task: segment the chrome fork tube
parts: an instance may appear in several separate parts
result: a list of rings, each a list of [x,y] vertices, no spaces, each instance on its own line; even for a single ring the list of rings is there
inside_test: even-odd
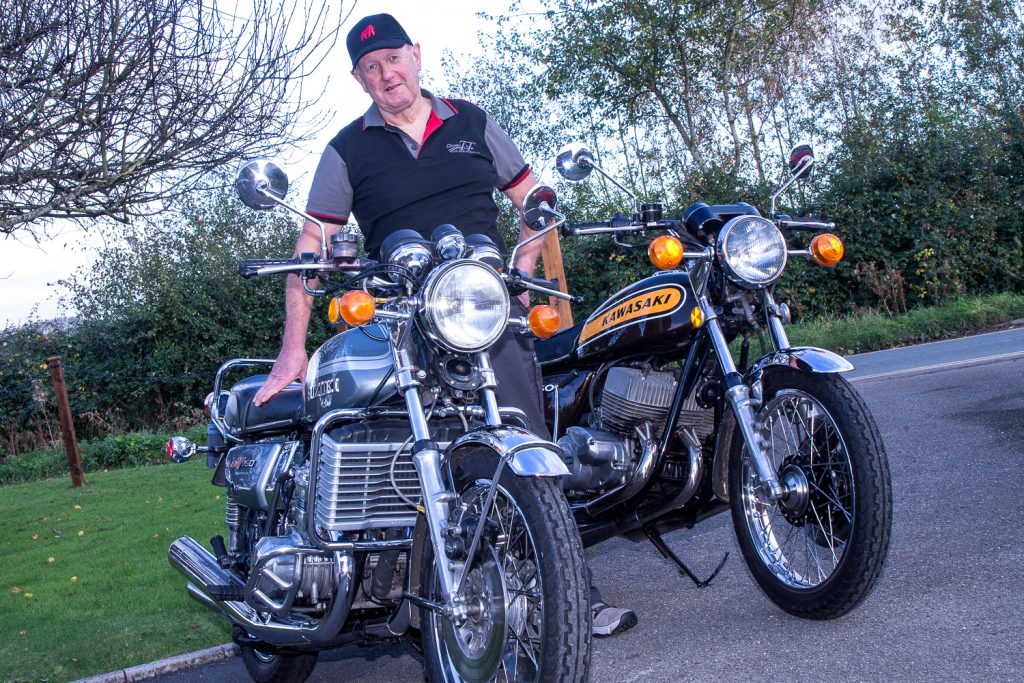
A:
[[[420,399],[418,373],[415,367],[412,354],[406,349],[396,349],[395,357],[399,388],[404,397],[413,438],[412,458],[420,483],[422,502],[435,558],[435,563],[446,605],[449,609],[454,605],[456,585],[453,565],[449,562],[445,548],[445,532],[447,527],[448,513],[447,503],[451,500],[453,495],[446,487],[441,476],[440,450],[431,437],[424,408]]]
[[[763,439],[756,429],[756,418],[749,388],[743,381],[733,359],[713,305],[703,295],[699,300],[699,305],[706,321],[705,326],[719,361],[725,381],[727,398],[732,408],[745,443],[750,453],[759,478],[762,482],[770,498],[774,500],[784,497],[786,491],[781,485],[764,451],[765,444]]]
[[[779,309],[774,299],[769,291],[765,289],[761,291],[761,301],[768,325],[770,335],[776,350],[782,350],[790,347],[790,343],[779,313]]]
[[[501,425],[502,423],[495,391],[497,383],[493,368],[489,358],[489,354],[485,351],[476,354],[476,359],[483,381],[481,391],[486,422],[489,426]]]

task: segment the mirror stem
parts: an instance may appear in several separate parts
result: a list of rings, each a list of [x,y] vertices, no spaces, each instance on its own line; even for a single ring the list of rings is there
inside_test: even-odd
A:
[[[615,186],[625,193],[631,198],[633,205],[633,215],[637,214],[639,211],[638,197],[628,189],[600,167],[589,156],[584,156],[579,159],[580,164],[594,169]]]
[[[260,187],[259,190],[263,195],[297,215],[317,225],[319,229],[321,238],[321,259],[326,260],[328,256],[327,251],[327,244],[325,227],[322,222],[306,213],[302,212],[288,204],[267,190],[266,188]]]
[[[777,198],[786,190],[798,179],[802,176],[807,169],[814,163],[813,157],[807,156],[800,160],[798,167],[791,173],[791,177],[778,189],[772,194],[770,199],[771,203],[771,215],[773,219],[776,215],[776,206]]]

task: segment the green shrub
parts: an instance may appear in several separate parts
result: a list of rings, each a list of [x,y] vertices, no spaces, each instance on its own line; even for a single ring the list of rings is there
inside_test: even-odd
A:
[[[172,434],[144,432],[137,432],[109,436],[102,439],[80,441],[79,448],[85,473],[96,471],[153,464],[162,464],[166,462],[165,445]],[[24,453],[16,456],[9,456],[0,462],[0,485],[37,480],[67,475],[67,457],[64,448],[47,448]],[[186,431],[184,435],[198,444],[206,443],[205,426],[195,426]]]

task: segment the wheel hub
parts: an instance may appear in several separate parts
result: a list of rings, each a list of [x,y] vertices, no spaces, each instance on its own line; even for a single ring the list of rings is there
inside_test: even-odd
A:
[[[792,461],[783,465],[779,472],[779,480],[785,491],[784,495],[779,501],[779,507],[787,521],[795,526],[802,526],[804,523],[810,499],[810,488],[807,476],[803,469]]]
[[[445,620],[442,626],[443,635],[452,664],[462,679],[468,683],[490,681],[494,676],[500,663],[506,631],[505,593],[501,572],[493,549],[487,543],[479,552],[480,561],[469,572],[466,578],[460,607],[450,620]]]

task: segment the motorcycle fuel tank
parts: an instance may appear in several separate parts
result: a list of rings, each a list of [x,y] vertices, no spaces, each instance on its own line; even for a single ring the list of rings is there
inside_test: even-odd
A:
[[[609,357],[620,357],[637,353],[656,355],[662,352],[684,352],[692,340],[694,331],[691,314],[697,302],[688,274],[679,270],[659,273],[630,285],[616,293],[590,315],[582,327],[577,342],[576,357],[585,363],[602,362]]]
[[[347,330],[330,339],[313,354],[307,368],[303,397],[303,417],[313,423],[328,411],[343,408],[363,408],[383,401],[397,392],[393,378],[393,360],[388,333],[382,325],[368,325]]]

